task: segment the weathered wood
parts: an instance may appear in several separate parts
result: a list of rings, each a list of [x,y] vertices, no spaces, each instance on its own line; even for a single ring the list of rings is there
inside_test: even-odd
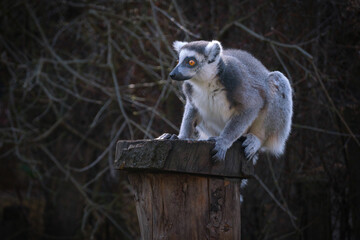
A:
[[[135,196],[137,212],[141,231],[142,239],[190,239],[194,240],[213,239],[240,239],[241,230],[240,217],[240,179],[234,179],[230,180],[221,178],[213,178],[186,174],[160,173],[158,174],[134,172],[129,174],[129,180],[135,191]]]
[[[232,147],[228,150],[225,161],[214,164],[210,161],[210,151],[214,146],[214,142],[202,141],[168,140],[138,140],[136,141],[118,141],[116,150],[115,163],[115,168],[127,170],[167,171],[209,175],[216,176],[229,177],[246,178],[252,175],[254,170],[252,163],[245,160],[240,142],[235,142]]]
[[[228,150],[225,161],[214,164],[210,159],[210,151],[214,146],[214,142],[200,141],[168,140],[139,140],[137,141],[119,141],[117,144],[115,164],[115,168],[122,170],[127,170],[129,179],[135,194],[136,206],[142,238],[146,240],[169,239],[240,239],[241,235],[240,217],[240,187],[241,179],[253,175],[253,165],[244,159],[240,143],[236,142],[233,147]]]

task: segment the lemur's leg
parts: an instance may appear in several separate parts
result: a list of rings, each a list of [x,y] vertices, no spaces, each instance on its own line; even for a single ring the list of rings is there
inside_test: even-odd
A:
[[[228,121],[220,135],[217,137],[211,139],[217,141],[214,148],[211,152],[213,161],[221,161],[225,160],[226,152],[232,145],[233,143],[243,135],[246,129],[250,126],[257,116],[260,109],[258,108],[254,108],[250,109],[244,109],[241,113],[234,116]]]
[[[260,139],[258,137],[251,133],[245,135],[245,140],[242,144],[242,145],[245,149],[244,150],[245,156],[247,159],[252,161],[255,166],[257,159],[258,161],[258,150],[260,149],[261,145],[262,144]]]
[[[171,139],[169,140],[176,139],[191,139],[194,133],[194,124],[198,116],[198,114],[197,110],[192,104],[187,101],[184,112],[179,134],[178,136],[174,134],[166,133],[163,134],[159,137],[156,139]]]
[[[188,101],[187,101],[185,106],[184,113],[180,129],[178,137],[180,138],[178,139],[189,139],[193,137],[194,131],[194,125],[196,120],[198,116],[198,112],[196,108]]]

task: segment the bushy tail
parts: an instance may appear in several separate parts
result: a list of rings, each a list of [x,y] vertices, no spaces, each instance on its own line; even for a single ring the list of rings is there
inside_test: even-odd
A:
[[[290,133],[292,120],[293,110],[293,105],[292,98],[293,92],[289,81],[282,73],[278,71],[274,71],[269,74],[268,79],[268,84],[270,92],[271,103],[269,105],[270,118],[271,118],[270,122],[271,126],[276,126],[275,133],[269,137],[267,147],[273,154],[277,156],[281,155],[284,151],[286,141]]]

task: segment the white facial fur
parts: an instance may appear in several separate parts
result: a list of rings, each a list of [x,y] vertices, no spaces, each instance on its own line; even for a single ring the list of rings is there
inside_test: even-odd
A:
[[[195,77],[197,81],[198,80],[204,82],[209,82],[213,81],[217,74],[217,65],[219,60],[216,61],[211,63],[210,64],[206,62],[205,63],[203,67],[201,69],[197,74]]]
[[[203,56],[196,52],[191,50],[185,49],[181,50],[181,51],[179,55],[179,63],[183,63],[181,62],[187,57],[195,57],[198,62],[199,63],[203,61],[204,60],[204,56]]]
[[[186,49],[184,49],[180,51],[179,58],[179,65],[181,64],[186,57],[195,57],[197,61],[197,64],[199,64],[199,68],[192,69],[188,68],[181,68],[179,69],[183,74],[187,76],[192,76],[193,81],[197,81],[206,82],[213,81],[216,76],[217,72],[217,65],[220,58],[219,56],[214,62],[213,62],[209,64],[206,60],[204,55],[200,54],[195,51],[190,50]]]
[[[177,66],[178,69],[181,74],[190,78],[192,78],[196,76],[198,72],[199,66],[201,69],[201,65],[204,61],[204,56],[194,51],[186,49],[182,49],[179,54],[179,62]],[[193,67],[195,68],[190,68],[182,65],[183,62],[186,57],[193,57],[195,58],[197,62],[197,66]]]

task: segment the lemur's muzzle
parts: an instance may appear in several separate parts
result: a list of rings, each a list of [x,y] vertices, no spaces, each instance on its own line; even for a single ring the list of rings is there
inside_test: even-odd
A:
[[[181,73],[180,72],[178,68],[179,67],[175,67],[172,71],[169,76],[170,76],[171,79],[178,81],[182,81],[190,79],[190,77],[187,77],[185,76]]]

